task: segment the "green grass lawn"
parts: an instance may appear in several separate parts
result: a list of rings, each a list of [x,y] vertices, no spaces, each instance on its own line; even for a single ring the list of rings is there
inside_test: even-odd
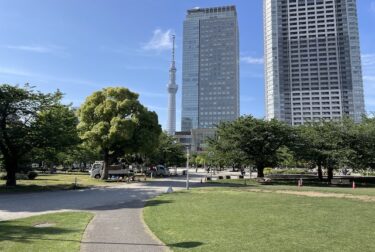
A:
[[[96,186],[104,186],[110,184],[107,182],[102,180],[91,178],[87,172],[87,174],[77,173],[79,174],[72,173],[62,174],[40,174],[33,180],[17,180],[17,186],[14,188],[6,188],[5,186],[6,180],[0,180],[0,192],[17,192],[36,191],[59,190],[65,190],[74,188],[75,179],[77,179],[77,184],[79,188],[82,188]]]
[[[175,251],[301,251],[328,251],[332,252],[357,251],[375,251],[375,244],[373,240],[375,229],[375,204],[348,199],[326,198],[317,198],[273,193],[251,192],[237,188],[220,187],[220,188],[198,189],[170,194],[164,194],[148,202],[144,212],[144,219],[154,234]]]
[[[62,213],[47,214],[9,221],[4,221],[0,222],[0,251],[7,252],[35,252],[52,251],[57,252],[61,251],[64,252],[68,251],[70,252],[79,251],[82,235],[93,214],[85,212],[66,212]],[[43,223],[48,223],[53,224],[53,226],[47,227],[33,227],[37,224],[41,224]]]
[[[242,180],[236,179],[230,179],[226,180],[217,180],[209,182],[215,185],[223,185],[228,186],[253,188],[269,190],[282,190],[311,191],[333,193],[340,193],[358,195],[364,195],[375,196],[375,187],[358,187],[353,190],[351,186],[342,186],[344,187],[336,186],[321,185],[319,186],[311,186],[311,185],[300,187],[300,188],[295,185],[280,185],[276,184],[272,185],[266,185],[260,184],[253,179],[252,180],[246,179],[246,183],[242,178]]]

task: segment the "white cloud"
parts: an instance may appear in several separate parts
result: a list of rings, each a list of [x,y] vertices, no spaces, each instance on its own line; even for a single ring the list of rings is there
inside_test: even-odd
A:
[[[361,55],[362,59],[362,65],[366,67],[367,66],[375,66],[375,54],[363,54]]]
[[[51,49],[47,47],[37,46],[18,45],[17,45],[5,45],[4,48],[17,50],[26,51],[41,53],[47,53],[51,52]]]
[[[59,46],[54,46],[48,45],[50,46],[32,45],[3,45],[0,47],[4,48],[14,50],[30,52],[39,53],[60,53],[65,49]]]
[[[263,64],[264,62],[263,58],[258,58],[250,56],[244,56],[240,58],[241,61],[247,64]]]
[[[172,30],[170,29],[164,31],[160,29],[157,29],[153,31],[153,35],[149,42],[145,43],[142,48],[145,50],[155,50],[159,51],[162,50],[171,49],[172,47]]]
[[[17,76],[25,78],[25,82],[36,83],[40,82],[59,83],[78,85],[82,85],[93,88],[98,89],[104,88],[106,86],[126,86],[132,91],[139,94],[141,96],[139,97],[158,98],[164,99],[168,96],[167,92],[163,93],[153,92],[148,91],[150,90],[142,89],[138,88],[116,83],[105,82],[99,83],[98,81],[94,81],[85,79],[65,77],[53,76],[41,73],[36,73],[36,72],[23,69],[4,66],[0,66],[0,77],[4,75],[5,76]],[[106,83],[111,83],[107,85],[103,85]]]
[[[0,66],[0,74],[7,75],[24,76],[31,76],[33,75],[29,72],[19,69],[8,67],[4,67]]]

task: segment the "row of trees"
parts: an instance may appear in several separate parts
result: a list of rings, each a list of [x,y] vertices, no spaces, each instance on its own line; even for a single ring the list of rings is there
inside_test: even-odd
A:
[[[156,112],[149,111],[138,101],[138,94],[132,92],[125,88],[119,87],[111,87],[95,92],[87,98],[78,111],[73,110],[71,106],[62,104],[61,100],[64,95],[59,91],[47,94],[34,90],[34,88],[28,85],[21,87],[3,84],[0,89],[0,160],[7,173],[7,186],[16,186],[16,175],[26,164],[46,162],[56,164],[63,164],[84,163],[100,159],[104,160],[105,166],[102,178],[107,178],[107,166],[119,157],[130,156],[138,156],[143,162],[154,163],[162,163],[170,165],[179,163],[184,156],[182,147],[177,144],[173,139],[162,133]]]
[[[215,162],[219,165],[238,167],[249,166],[255,166],[258,172],[258,177],[264,177],[263,171],[265,167],[272,167],[281,166],[284,164],[307,164],[311,167],[318,167],[318,177],[323,180],[322,168],[327,168],[328,180],[332,179],[334,169],[345,167],[356,169],[375,169],[375,118],[363,118],[362,124],[356,124],[350,119],[346,118],[340,121],[324,121],[307,124],[296,127],[292,127],[276,120],[267,121],[249,116],[244,116],[232,122],[225,122],[219,125],[215,137],[209,140],[209,147],[207,152],[212,154],[215,158]]]

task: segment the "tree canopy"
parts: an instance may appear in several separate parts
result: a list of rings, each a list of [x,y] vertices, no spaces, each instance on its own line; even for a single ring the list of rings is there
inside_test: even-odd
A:
[[[244,116],[232,122],[225,122],[219,125],[217,131],[215,138],[210,141],[210,145],[224,157],[228,157],[228,152],[232,161],[237,155],[238,162],[245,162],[252,163],[258,169],[258,177],[264,177],[263,171],[265,167],[277,165],[278,157],[277,152],[282,147],[287,145],[291,139],[291,132],[289,126],[276,120],[267,121],[248,116]]]
[[[81,139],[89,145],[95,148],[99,148],[103,155],[104,163],[104,171],[102,174],[102,179],[107,178],[107,167],[111,158],[113,159],[130,152],[146,152],[157,146],[158,137],[161,131],[161,127],[158,123],[157,116],[154,112],[150,112],[146,108],[142,106],[138,100],[138,94],[134,93],[123,87],[109,87],[93,93],[92,95],[86,98],[86,100],[78,110],[79,122],[78,128]]]
[[[58,91],[46,94],[36,91],[28,85],[22,87],[3,84],[0,87],[0,150],[3,157],[3,161],[7,174],[7,186],[16,186],[16,179],[15,175],[18,170],[20,161],[33,150],[38,149],[48,148],[56,150],[60,150],[71,145],[77,144],[77,139],[76,128],[77,122],[74,114],[69,107],[61,104],[62,93]]]
[[[163,164],[167,166],[180,165],[186,160],[184,147],[172,136],[169,135],[164,132],[162,132],[159,137],[159,144],[155,150],[150,156],[150,161],[154,164]]]

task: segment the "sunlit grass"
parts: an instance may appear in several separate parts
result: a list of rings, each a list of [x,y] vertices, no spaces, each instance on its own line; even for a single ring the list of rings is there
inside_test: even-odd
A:
[[[194,190],[163,195],[151,201],[144,211],[144,218],[151,230],[166,244],[187,244],[183,247],[170,246],[175,251],[288,251],[327,251],[331,252],[356,251],[375,251],[375,245],[372,241],[375,230],[375,218],[373,218],[375,204],[350,199],[322,198],[280,194],[276,193],[250,192],[245,188],[235,188],[222,187],[216,188]]]
[[[61,213],[47,214],[9,221],[4,221],[0,222],[0,251],[7,252],[42,252],[46,251],[63,252],[67,251],[72,252],[80,250],[80,244],[84,230],[94,214],[86,212],[65,212]],[[46,227],[34,227],[38,224],[46,224]]]

